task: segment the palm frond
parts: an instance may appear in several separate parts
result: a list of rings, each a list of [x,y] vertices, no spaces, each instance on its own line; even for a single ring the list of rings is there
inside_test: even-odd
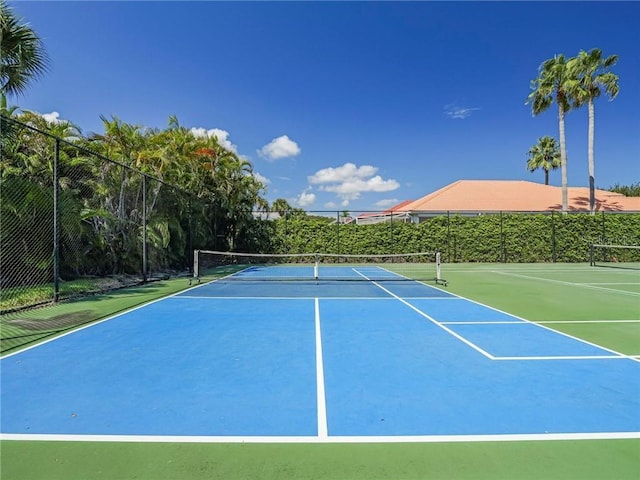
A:
[[[27,23],[21,23],[23,19],[18,19],[5,1],[0,1],[0,92],[4,94],[17,95],[24,93],[29,83],[43,75],[49,69],[49,61],[48,56],[40,39],[33,29]]]

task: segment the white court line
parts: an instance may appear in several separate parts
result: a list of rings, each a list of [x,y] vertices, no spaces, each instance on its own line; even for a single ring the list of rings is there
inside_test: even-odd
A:
[[[414,306],[412,305],[402,298],[396,295],[375,281],[372,281],[372,283],[422,316],[448,333],[472,348],[486,357],[490,359],[494,358],[493,356],[468,340],[445,326]],[[354,271],[368,280],[371,280],[354,268]]]
[[[46,340],[8,354],[0,356],[0,360],[16,355],[41,346],[50,342],[56,341],[65,336],[70,335],[85,329],[90,328],[107,321],[111,320],[155,303],[171,299],[178,296],[182,293],[190,291],[226,278],[227,277],[220,277],[201,284],[197,284],[183,290],[180,290],[172,294],[146,302],[109,316],[100,320],[95,321],[71,330],[67,332]]]
[[[640,282],[583,282],[582,285],[640,285]]]
[[[216,297],[208,295],[203,297],[196,297],[189,295],[183,295],[179,297],[167,297],[166,299],[172,298],[176,300],[183,298],[191,300],[312,300],[317,297],[305,297],[303,296],[297,297],[244,297],[232,296]],[[324,300],[378,300],[395,301],[396,299],[392,297],[336,297],[333,296],[329,297],[318,297]],[[437,297],[404,297],[408,299],[419,300],[461,300],[457,298],[449,299]]]
[[[202,285],[197,285],[187,289],[178,291],[173,294],[152,300],[109,316],[100,320],[95,321],[71,330],[65,333],[61,334],[49,339],[5,355],[0,357],[0,360],[14,356],[43,345],[60,339],[65,336],[70,335],[85,329],[90,328],[102,323],[116,318],[145,307],[158,302],[170,299],[182,293]]]
[[[622,294],[623,295],[640,296],[640,292],[634,292],[603,287],[596,286],[587,284],[581,283],[570,282],[526,275],[519,274],[508,272],[493,271],[493,273],[503,275],[535,280],[575,287],[580,287],[597,290],[606,291],[612,293]]]
[[[623,323],[640,323],[640,320],[587,320],[583,321],[535,321],[529,322],[536,324],[600,324]],[[439,322],[443,325],[508,325],[510,324],[515,325],[526,325],[530,323],[519,320],[517,321],[447,321]]]
[[[444,321],[439,323],[445,325],[451,324],[456,325],[486,325],[507,324],[511,324],[526,325],[527,323],[520,320],[515,321]]]
[[[465,264],[445,263],[447,267],[447,271],[452,271],[458,273],[482,273],[499,268],[504,271],[528,272],[537,271],[551,274],[556,273],[591,272],[597,275],[618,274],[638,274],[638,270],[619,268],[614,269],[610,268],[603,268],[582,263],[563,264],[559,263],[531,263],[527,264],[494,262],[492,263],[469,263]]]
[[[306,300],[315,299],[315,296],[300,296],[284,297],[268,296],[264,297],[260,296],[180,296],[174,298],[177,300],[183,298],[195,300],[215,300],[219,299],[228,300]],[[395,301],[395,298],[391,297],[367,297],[361,296],[353,297],[331,296],[318,297],[318,298],[334,300],[365,300],[369,301],[372,300]],[[407,298],[429,300],[441,299],[434,297],[405,297]]]
[[[535,272],[554,274],[555,273],[576,273],[593,272],[612,273],[611,270],[605,270],[595,269],[592,267],[584,267],[569,269],[550,269],[546,267],[534,268],[509,268],[504,265],[488,264],[483,267],[477,267],[477,269],[471,270],[464,268],[456,268],[451,266],[452,264],[447,264],[447,272],[478,274],[485,274],[488,272],[493,272],[499,266],[503,271],[528,273]],[[619,273],[626,274],[630,272],[621,269]]]
[[[640,323],[640,319],[636,320],[557,320],[539,321],[535,321],[535,323],[544,324],[597,324],[620,323]]]
[[[495,357],[494,360],[501,361],[539,360],[596,360],[609,359],[607,360],[616,359],[628,359],[628,356],[612,355],[586,355],[582,356],[533,356],[499,357]]]
[[[638,320],[571,320],[553,321],[555,320],[547,321],[532,321],[529,323],[542,324],[598,324],[621,323],[640,323],[640,319]],[[476,324],[480,325],[505,324],[516,324],[523,325],[528,323],[521,320],[516,321],[444,321],[439,323],[444,324]]]
[[[627,439],[640,439],[640,432],[631,431],[629,432],[595,432],[573,433],[536,433],[514,434],[458,435],[354,436],[328,436],[323,438],[316,436],[186,436],[164,435],[78,435],[34,434],[0,434],[0,440],[31,441],[118,442],[157,443],[337,443],[431,443],[454,442],[491,442],[585,440]]]
[[[315,297],[315,331],[316,353],[316,372],[317,394],[317,415],[318,437],[322,439],[328,437],[328,429],[326,409],[325,384],[324,379],[322,345],[320,319],[319,299]]]
[[[537,322],[526,319],[491,306],[482,303],[468,298],[462,297],[454,293],[446,292],[456,297],[506,315],[520,320],[529,324],[532,324],[554,333],[603,350],[618,356],[632,360],[640,363],[640,357],[623,354],[614,350],[594,343],[567,333],[548,327]],[[440,323],[432,319],[431,320],[438,325]],[[494,359],[495,357],[491,356],[490,358]],[[440,288],[432,287],[441,290]]]

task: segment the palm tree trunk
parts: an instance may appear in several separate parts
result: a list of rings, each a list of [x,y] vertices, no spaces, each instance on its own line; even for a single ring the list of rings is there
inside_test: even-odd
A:
[[[545,185],[549,185],[549,170],[544,169],[545,179]]]
[[[565,115],[564,109],[562,103],[559,101],[559,132],[560,142],[561,164],[562,190],[562,212],[566,214],[568,207],[567,175],[567,159],[566,152],[565,129],[564,119]]]
[[[595,111],[593,99],[590,97],[588,105],[588,118],[589,122],[588,129],[588,159],[589,181],[589,202],[590,212],[593,216],[595,213],[595,183],[594,164],[595,166],[594,157],[594,142],[595,120]]]

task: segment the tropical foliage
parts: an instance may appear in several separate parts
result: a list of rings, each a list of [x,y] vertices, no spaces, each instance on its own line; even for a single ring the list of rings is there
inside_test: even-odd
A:
[[[609,190],[615,192],[620,193],[626,196],[633,197],[640,197],[640,182],[636,182],[629,185],[622,185],[618,183],[608,189]]]
[[[29,83],[40,76],[48,69],[48,57],[40,39],[30,26],[17,17],[4,0],[0,0],[0,111],[7,111],[7,95],[16,95],[24,93]]]
[[[561,215],[514,213],[476,215],[474,216],[456,215],[433,217],[419,223],[394,222],[365,225],[332,223],[330,218],[323,219],[311,216],[276,220],[273,224],[272,238],[276,253],[303,253],[314,252],[380,255],[428,251],[441,251],[445,262],[588,262],[590,243],[601,243],[635,245],[640,244],[640,213],[611,213],[595,216],[584,213]]]
[[[565,116],[571,107],[571,93],[574,89],[575,82],[570,76],[565,56],[561,54],[543,62],[539,69],[539,76],[530,83],[532,91],[526,102],[531,104],[532,114],[536,116],[545,111],[555,102],[558,107],[559,137],[560,145],[562,186],[562,211],[566,213],[568,206],[567,164],[565,130]]]
[[[612,100],[619,94],[618,76],[607,70],[618,62],[618,55],[613,55],[603,58],[601,49],[593,49],[589,52],[580,51],[577,57],[570,60],[568,66],[570,73],[578,82],[573,93],[576,108],[588,104],[588,162],[590,197],[590,212],[595,212],[595,170],[594,147],[595,111],[594,100],[601,96],[603,92]]]
[[[545,185],[549,185],[549,171],[556,169],[561,166],[561,158],[560,151],[556,143],[555,138],[548,136],[543,136],[538,139],[538,143],[536,145],[532,146],[528,153],[529,157],[527,164],[527,168],[531,173],[541,168],[544,172],[545,178]]]
[[[543,62],[539,68],[539,76],[531,82],[531,92],[527,99],[527,104],[531,104],[532,113],[535,116],[545,111],[555,102],[558,107],[558,113],[560,148],[560,158],[562,173],[562,211],[567,212],[567,162],[564,118],[568,111],[588,105],[588,163],[591,213],[595,212],[595,174],[594,145],[595,113],[594,100],[604,93],[612,100],[616,97],[619,91],[618,76],[608,70],[618,62],[618,56],[614,55],[604,58],[600,49],[593,49],[589,52],[580,51],[577,56],[567,60],[561,53]]]
[[[11,256],[14,273],[6,276],[21,284],[19,272],[30,272],[28,281],[33,282],[37,270],[45,278],[51,278],[51,245],[53,234],[54,173],[57,174],[60,235],[60,274],[65,279],[92,276],[140,273],[144,264],[142,256],[148,252],[147,262],[152,270],[183,269],[190,264],[191,248],[243,249],[261,243],[263,234],[252,212],[269,207],[262,197],[264,186],[253,174],[251,163],[220,145],[215,136],[197,136],[171,116],[165,130],[148,129],[114,118],[102,118],[104,133],[85,136],[70,122],[49,123],[39,114],[23,112],[12,118],[22,123],[3,120],[2,194],[1,213],[3,222],[2,247]],[[56,169],[54,152],[59,151],[59,162]],[[149,247],[143,252],[143,242]]]

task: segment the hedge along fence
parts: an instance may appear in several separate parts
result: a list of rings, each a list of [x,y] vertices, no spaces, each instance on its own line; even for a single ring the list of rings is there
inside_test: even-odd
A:
[[[364,254],[387,254],[426,251],[441,251],[446,262],[586,262],[589,258],[589,246],[593,243],[640,245],[640,213],[600,213],[596,215],[585,213],[560,214],[556,212],[531,214],[503,213],[469,216],[450,214],[431,217],[419,223],[389,222],[369,225],[339,224],[325,218],[298,216],[294,218],[283,218],[275,221],[271,234],[271,250],[276,253],[301,253],[314,252]]]

